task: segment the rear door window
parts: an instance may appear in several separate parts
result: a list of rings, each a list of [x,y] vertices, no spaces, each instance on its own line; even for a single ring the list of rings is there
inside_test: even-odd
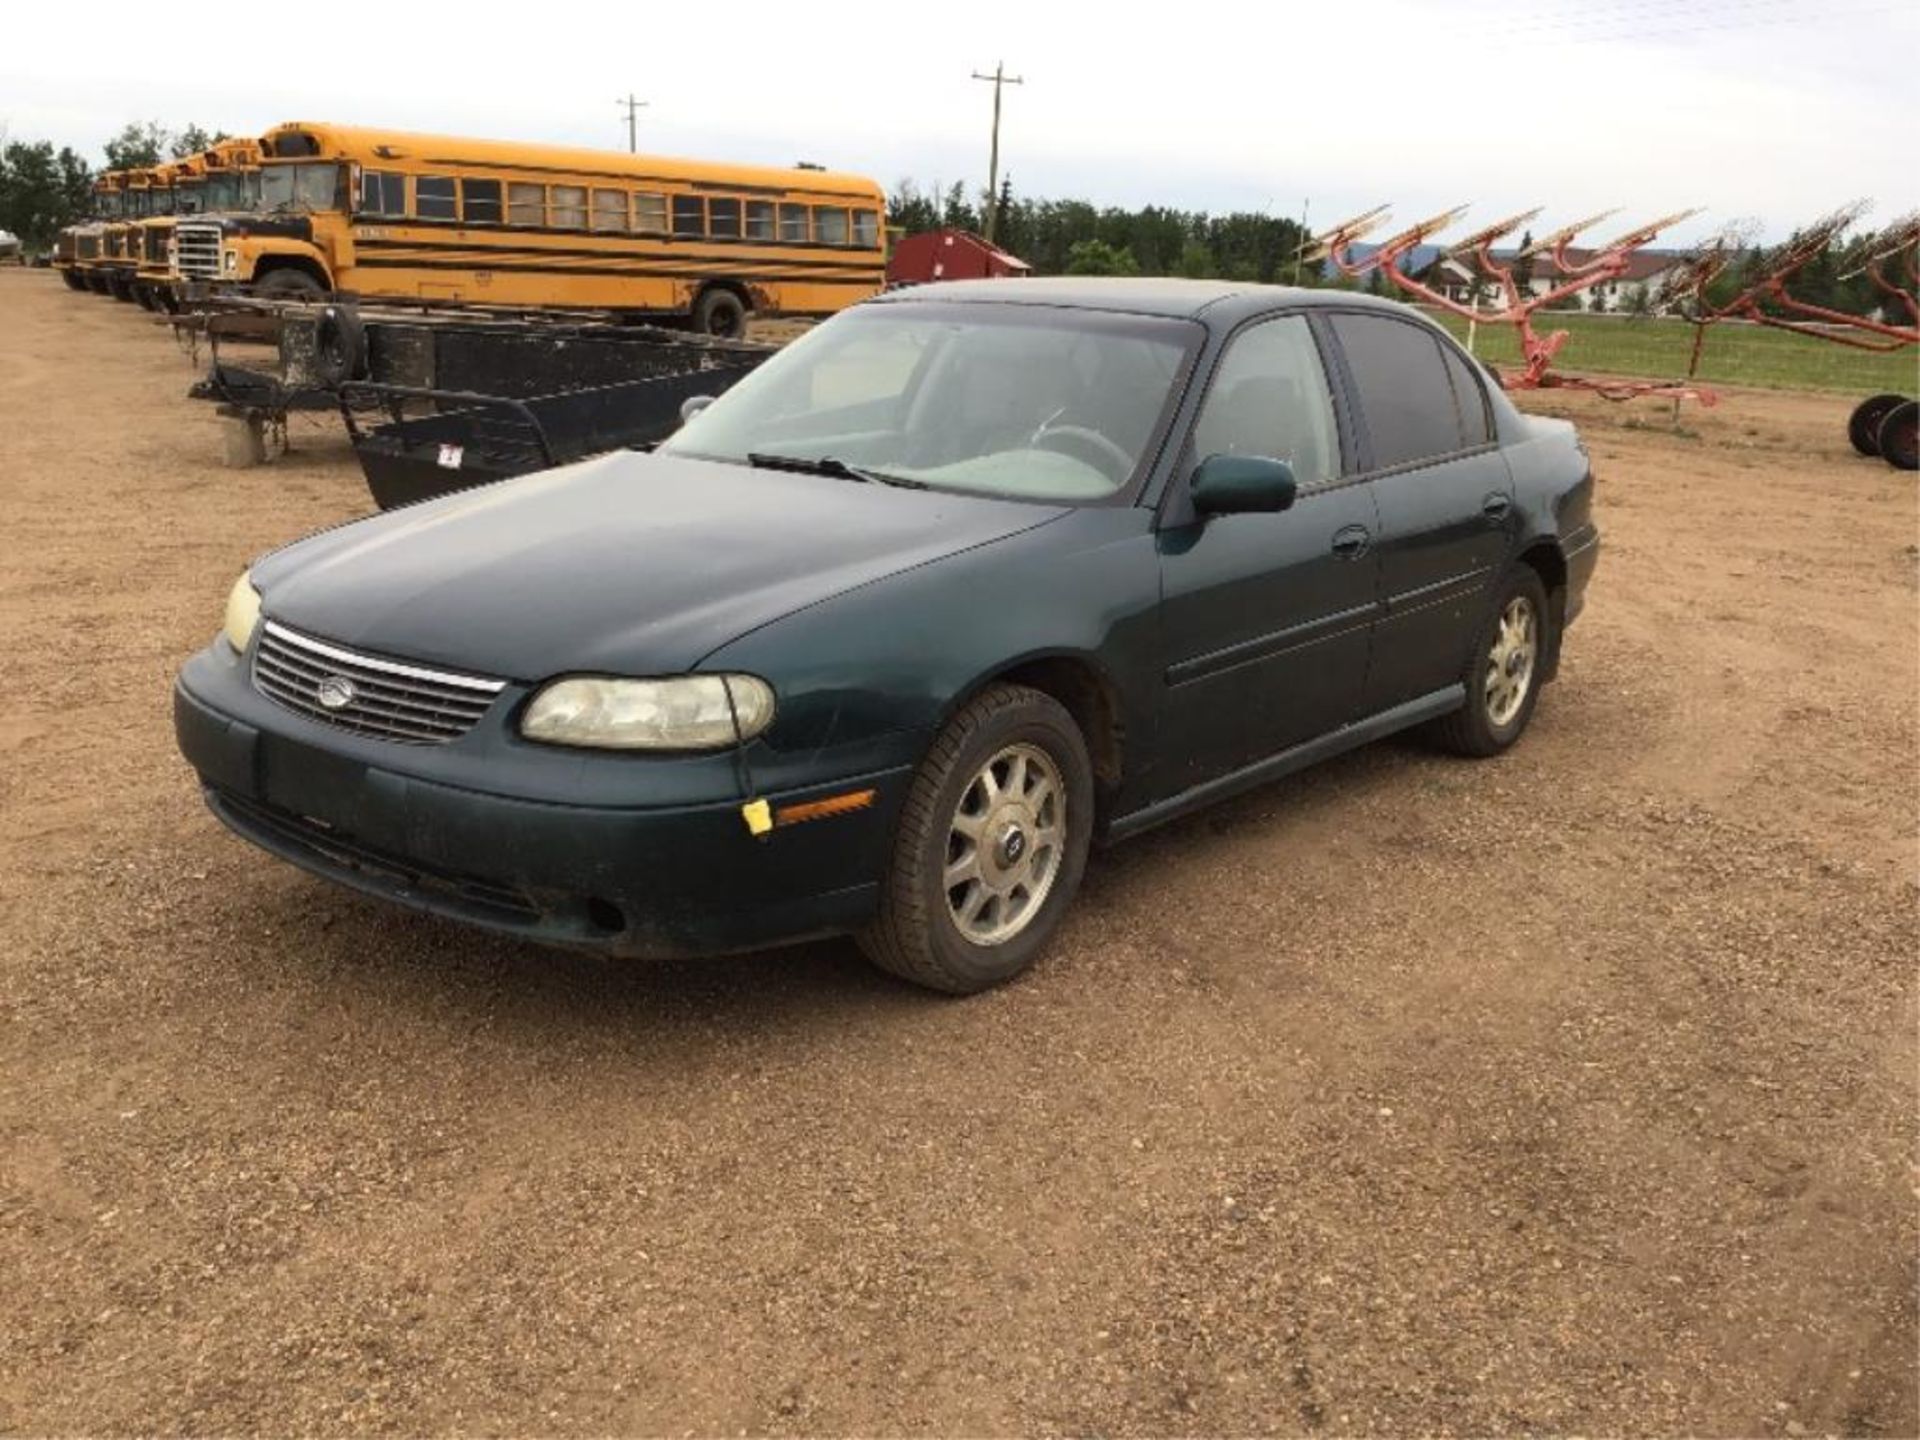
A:
[[[1452,382],[1461,423],[1461,439],[1463,448],[1472,448],[1489,443],[1493,440],[1491,413],[1483,382],[1473,365],[1453,346],[1442,342],[1440,347]]]
[[[1464,449],[1462,418],[1440,342],[1424,326],[1386,316],[1337,313],[1330,319],[1353,378],[1376,470],[1434,461]]]

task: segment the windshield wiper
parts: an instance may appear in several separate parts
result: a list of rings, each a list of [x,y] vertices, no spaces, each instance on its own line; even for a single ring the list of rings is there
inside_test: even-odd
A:
[[[923,482],[851,465],[833,456],[809,457],[787,456],[762,452],[749,452],[746,458],[752,467],[809,474],[916,489],[928,488]]]

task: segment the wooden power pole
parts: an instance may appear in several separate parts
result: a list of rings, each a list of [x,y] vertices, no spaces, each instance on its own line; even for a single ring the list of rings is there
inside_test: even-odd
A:
[[[990,242],[994,239],[999,197],[998,151],[1003,89],[1006,84],[1019,85],[1025,83],[1022,77],[1009,77],[1004,74],[1004,61],[996,63],[995,71],[990,75],[973,71],[972,79],[993,83],[994,93],[989,175],[984,223],[985,238]]]
[[[630,153],[637,153],[637,110],[648,106],[649,102],[640,101],[630,93],[626,98],[617,100],[616,104],[626,110]]]

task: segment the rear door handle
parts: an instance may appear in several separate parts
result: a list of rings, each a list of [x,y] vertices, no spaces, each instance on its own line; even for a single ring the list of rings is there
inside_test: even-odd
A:
[[[1501,492],[1491,492],[1484,497],[1482,509],[1483,515],[1491,522],[1497,523],[1504,519],[1510,510],[1512,503],[1510,497]]]
[[[1370,548],[1371,534],[1364,525],[1353,524],[1336,531],[1332,538],[1331,551],[1337,558],[1350,560],[1359,558]]]

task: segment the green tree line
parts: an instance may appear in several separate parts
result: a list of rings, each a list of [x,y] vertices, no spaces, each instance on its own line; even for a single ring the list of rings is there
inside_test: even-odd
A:
[[[0,146],[0,228],[17,235],[30,248],[44,248],[60,229],[90,214],[95,168],[70,146],[55,148],[51,141],[8,140]],[[176,130],[150,122],[129,124],[103,145],[101,170],[144,168],[204,150],[226,135],[191,123]]]

